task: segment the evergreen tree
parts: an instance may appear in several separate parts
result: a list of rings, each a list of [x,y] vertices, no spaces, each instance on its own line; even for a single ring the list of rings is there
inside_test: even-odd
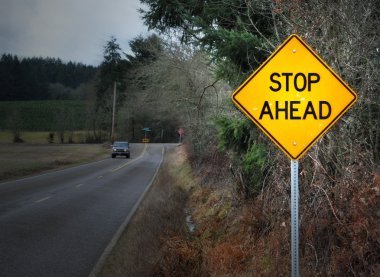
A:
[[[155,61],[163,50],[163,43],[162,39],[155,34],[153,34],[145,38],[141,36],[139,36],[128,43],[134,55],[127,55],[128,60],[133,64],[140,63],[146,63]]]
[[[104,48],[104,57],[103,61],[100,66],[100,72],[97,93],[97,101],[96,108],[97,110],[102,109],[106,111],[110,111],[110,104],[108,100],[112,94],[113,88],[115,81],[117,84],[117,89],[121,91],[125,90],[125,74],[128,62],[122,59],[122,52],[120,46],[117,42],[115,37],[111,37],[111,38],[107,43]],[[123,95],[117,99],[119,104],[124,100]]]
[[[59,84],[69,90],[77,88],[82,83],[90,82],[94,77],[97,70],[95,67],[71,62],[64,64],[60,59],[50,58],[38,58],[36,57],[20,59],[16,56],[8,54],[2,54],[0,61],[0,101],[29,100],[39,100],[54,99],[55,95],[51,92],[49,88],[51,84]],[[64,97],[71,97],[71,95],[63,96]]]
[[[231,81],[236,81],[234,72],[245,73],[249,73],[262,62],[273,48],[271,41],[274,34],[273,22],[271,16],[272,12],[271,7],[268,1],[216,0],[177,0],[168,2],[167,0],[140,0],[140,2],[148,6],[147,11],[141,10],[146,24],[152,29],[156,29],[162,32],[169,32],[174,29],[182,34],[181,38],[182,42],[192,42],[210,52],[212,56],[219,66],[218,74],[222,77]]]

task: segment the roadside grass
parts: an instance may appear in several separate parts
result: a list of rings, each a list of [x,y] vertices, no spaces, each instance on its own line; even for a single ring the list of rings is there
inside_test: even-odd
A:
[[[186,235],[188,232],[185,220],[185,210],[188,197],[194,181],[191,177],[191,168],[184,162],[184,158],[180,151],[179,147],[167,153],[161,168],[152,186],[131,220],[123,234],[107,259],[99,276],[173,276],[170,272],[171,268],[164,268],[160,266],[170,264],[169,261],[162,262],[167,258],[166,253],[168,250],[167,238],[171,236],[172,243],[175,243],[175,237]],[[187,263],[187,266],[176,272],[175,276],[186,276],[186,273],[190,271],[191,268],[200,262]],[[198,257],[192,248],[188,246],[187,250],[183,248],[182,249],[189,256],[189,261]],[[194,267],[191,271],[194,272]]]
[[[249,269],[251,254],[249,247],[252,241],[247,234],[245,226],[243,232],[238,226],[242,219],[234,205],[236,205],[233,195],[229,188],[225,189],[208,185],[200,185],[205,177],[205,172],[194,176],[194,171],[191,167],[187,158],[185,147],[178,147],[166,155],[164,162],[155,181],[106,261],[98,277],[119,276],[234,276],[239,273],[243,276],[252,276]]]
[[[44,144],[48,143],[49,131],[21,131],[21,139],[26,143],[33,143]],[[0,131],[0,143],[13,143],[13,133],[9,130],[2,130],[4,131]],[[72,139],[74,143],[84,143],[86,139],[86,137],[87,131],[75,131],[74,130]],[[53,143],[60,143],[59,138],[57,132],[53,132],[54,134],[54,138]],[[65,142],[68,142],[68,132],[65,132]]]
[[[290,246],[288,239],[290,225],[274,225],[262,200],[258,199],[254,201],[241,201],[237,196],[226,171],[218,171],[212,170],[212,162],[210,158],[210,168],[192,169],[186,156],[186,151],[184,147],[178,147],[167,155],[154,183],[109,256],[98,276],[102,277],[115,276],[287,276],[290,271],[288,250]]]
[[[98,144],[47,144],[7,143],[0,143],[0,181],[21,177],[41,172],[45,170],[61,168],[77,164],[98,160],[107,157],[109,153],[109,150],[106,146]]]
[[[188,185],[186,203],[179,207],[163,202],[151,213],[156,214],[159,209],[176,208],[178,213],[167,213],[169,218],[164,218],[165,225],[171,226],[166,221],[177,221],[190,216],[194,231],[180,229],[157,233],[157,237],[151,234],[150,241],[158,240],[163,243],[149,253],[157,252],[152,261],[153,273],[141,274],[127,274],[119,276],[291,276],[290,256],[291,244],[290,204],[289,177],[282,182],[274,182],[263,189],[262,193],[249,199],[244,199],[240,191],[235,186],[222,153],[215,152],[203,166],[190,170],[187,162],[169,168],[173,175],[169,183],[173,182],[181,184],[181,179],[188,180]],[[303,216],[300,232],[300,256],[299,258],[301,276],[379,276],[380,262],[379,240],[380,228],[379,222],[380,214],[380,178],[378,174],[370,175],[362,175],[361,165],[354,165],[346,171],[361,176],[362,180],[359,184],[357,178],[342,177],[337,179],[334,187],[327,187],[328,193],[322,187],[327,183],[326,179],[316,180],[313,186],[304,185],[300,186],[303,196],[300,203],[300,212]],[[139,255],[139,249],[135,247],[136,261],[144,259],[145,255]],[[308,184],[305,175],[300,175],[301,184]],[[141,233],[137,232],[125,244],[132,242]],[[156,228],[144,222],[141,225],[148,228]],[[326,173],[320,169],[321,175]]]

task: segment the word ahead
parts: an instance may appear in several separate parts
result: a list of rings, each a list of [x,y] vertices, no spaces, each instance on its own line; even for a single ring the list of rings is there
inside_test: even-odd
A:
[[[306,109],[301,113],[298,107],[301,106],[301,101],[286,101],[283,103],[284,107],[282,109],[280,101],[275,101],[274,116],[273,115],[269,102],[265,100],[259,119],[261,120],[264,115],[269,115],[270,119],[274,119],[278,120],[281,114],[283,114],[282,118],[288,120],[288,119],[293,120],[305,120],[308,116],[312,116],[315,119],[328,119],[331,114],[331,105],[326,101],[319,101],[318,103],[317,112],[316,112],[312,101],[307,101]]]
[[[233,94],[233,102],[280,148],[292,159],[300,159],[307,151],[356,101],[357,97],[351,88],[297,35],[291,35]]]

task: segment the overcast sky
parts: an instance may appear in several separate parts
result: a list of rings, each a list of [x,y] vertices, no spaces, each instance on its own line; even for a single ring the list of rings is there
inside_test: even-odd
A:
[[[0,0],[0,53],[10,53],[23,57],[36,56],[60,58],[64,61],[73,61],[87,64],[98,65],[102,61],[103,47],[113,34],[122,48],[125,52],[129,52],[128,41],[139,35],[147,35],[147,28],[143,24],[137,9],[142,7],[138,0]]]

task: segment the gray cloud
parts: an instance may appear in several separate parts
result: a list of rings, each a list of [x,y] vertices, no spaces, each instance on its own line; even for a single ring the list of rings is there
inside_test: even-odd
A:
[[[140,34],[147,33],[147,29],[143,24],[137,9],[142,7],[138,0],[18,0],[1,0],[0,19],[0,53],[10,53],[22,56],[42,56],[59,57],[66,61],[70,60],[95,65],[101,63],[103,47],[112,34],[117,38],[124,51],[128,49],[128,41]]]

